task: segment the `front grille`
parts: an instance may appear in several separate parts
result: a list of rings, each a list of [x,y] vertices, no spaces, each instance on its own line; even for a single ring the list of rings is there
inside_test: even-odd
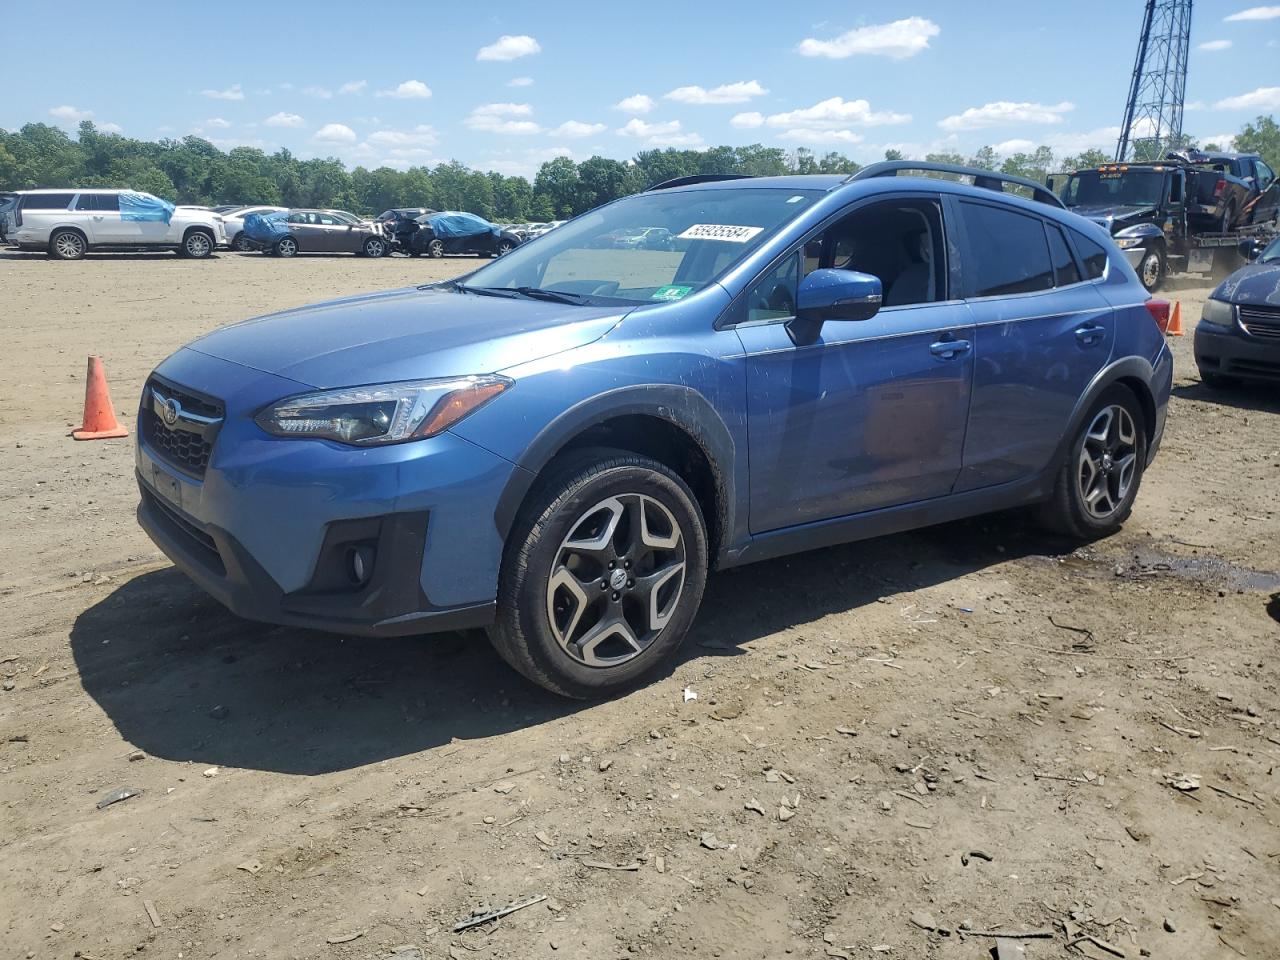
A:
[[[144,390],[141,408],[142,430],[147,443],[164,461],[193,476],[202,477],[209,463],[214,440],[223,415],[223,408],[218,402],[152,377]],[[213,420],[217,423],[195,422],[188,419],[179,419],[172,427],[166,424],[156,412],[152,397],[153,388],[164,396],[177,402],[184,414],[191,414],[203,421]]]
[[[1257,307],[1253,306],[1240,306],[1239,311],[1240,323],[1246,332],[1252,336],[1262,339],[1280,342],[1280,308]]]
[[[1259,377],[1280,379],[1280,362],[1268,362],[1264,361],[1235,359],[1230,361],[1226,372]]]

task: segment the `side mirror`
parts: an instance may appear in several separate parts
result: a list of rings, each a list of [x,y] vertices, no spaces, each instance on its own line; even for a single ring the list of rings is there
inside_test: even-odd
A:
[[[1262,248],[1261,242],[1255,239],[1246,239],[1239,242],[1238,249],[1241,256],[1250,261],[1256,260],[1260,255]]]
[[[787,326],[794,344],[807,345],[816,341],[824,323],[829,320],[860,321],[870,319],[879,311],[882,301],[882,284],[878,277],[854,271],[837,269],[819,269],[810,273],[800,282],[797,293],[796,316]]]

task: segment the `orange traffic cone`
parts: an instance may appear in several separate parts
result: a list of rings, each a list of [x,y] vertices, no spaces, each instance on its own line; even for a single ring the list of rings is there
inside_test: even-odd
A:
[[[1170,336],[1184,336],[1184,332],[1182,322],[1180,301],[1175,301],[1172,306],[1167,328],[1166,334]]]
[[[98,356],[89,356],[88,361],[86,391],[82,426],[71,433],[75,440],[85,440],[126,437],[129,433],[117,421],[108,388],[102,358]]]

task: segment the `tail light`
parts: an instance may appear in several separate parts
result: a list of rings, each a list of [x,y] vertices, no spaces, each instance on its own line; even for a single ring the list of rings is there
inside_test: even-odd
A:
[[[1226,180],[1223,178],[1219,178],[1215,184],[1214,193],[1214,198],[1217,199],[1221,197],[1226,187]]]
[[[1167,330],[1169,324],[1171,308],[1171,302],[1166,300],[1153,298],[1145,302],[1145,307],[1153,318],[1161,331]]]

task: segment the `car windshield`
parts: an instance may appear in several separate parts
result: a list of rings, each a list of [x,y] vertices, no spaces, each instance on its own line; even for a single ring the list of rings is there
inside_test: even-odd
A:
[[[641,194],[598,208],[518,248],[468,277],[463,289],[495,289],[553,291],[575,297],[575,302],[640,303],[677,300],[703,289],[823,195],[821,191],[746,187],[682,191],[660,191]]]
[[[1277,237],[1264,249],[1258,259],[1258,262],[1265,263],[1280,262],[1280,237]]]
[[[1070,175],[1061,199],[1067,207],[1084,206],[1135,206],[1158,205],[1163,197],[1164,172],[1130,170],[1123,172],[1086,171]]]

